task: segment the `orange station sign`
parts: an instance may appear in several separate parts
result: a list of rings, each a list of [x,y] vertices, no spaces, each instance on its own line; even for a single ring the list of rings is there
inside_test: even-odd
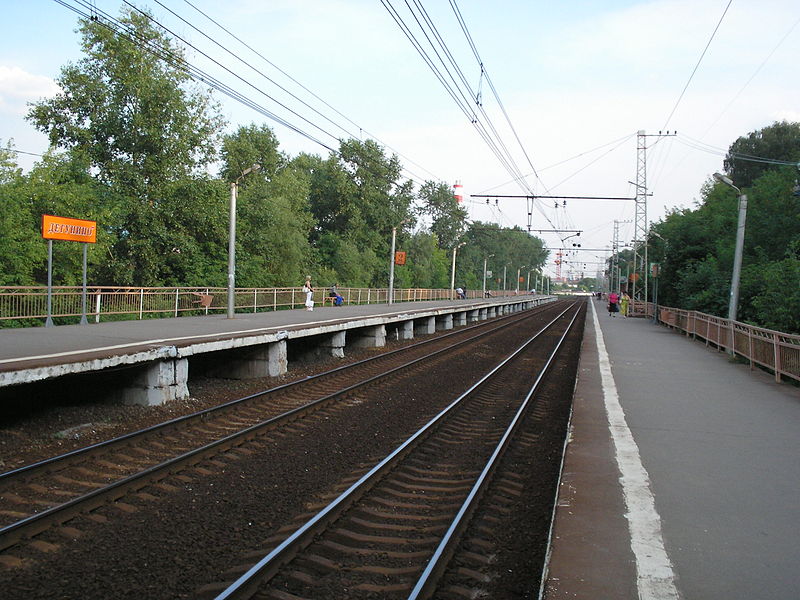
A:
[[[405,265],[406,263],[406,252],[404,251],[399,251],[395,252],[395,264],[398,265]]]
[[[43,214],[42,217],[42,238],[47,239],[74,241],[88,243],[96,243],[96,221],[91,221]]]

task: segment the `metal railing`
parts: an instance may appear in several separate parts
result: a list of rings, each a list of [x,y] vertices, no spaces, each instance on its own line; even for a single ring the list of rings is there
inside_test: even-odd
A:
[[[659,306],[657,321],[667,326],[678,330],[689,336],[705,340],[706,345],[714,345],[719,351],[727,351],[748,360],[752,371],[757,365],[773,372],[777,382],[781,381],[782,375],[800,382],[800,336],[757,327],[740,322],[695,311]],[[651,302],[645,306],[641,303],[637,303],[636,312],[652,318],[654,308]]]
[[[132,318],[136,319],[221,313],[227,311],[227,287],[138,287],[92,286],[87,289],[87,318],[91,321]],[[47,288],[43,286],[0,286],[0,327],[15,321],[33,325],[30,321],[43,320],[47,318]],[[236,288],[235,293],[235,307],[237,312],[259,312],[303,308],[305,296],[300,287],[278,287],[274,288]],[[82,288],[78,286],[57,286],[52,288],[52,318],[77,319],[82,316]],[[454,291],[447,289],[406,288],[393,290],[393,303],[454,299]],[[388,304],[388,288],[338,288],[347,304]],[[318,306],[328,294],[327,288],[318,288],[313,296]],[[482,297],[479,290],[467,291],[468,298]],[[495,296],[510,295],[514,292],[492,291]]]

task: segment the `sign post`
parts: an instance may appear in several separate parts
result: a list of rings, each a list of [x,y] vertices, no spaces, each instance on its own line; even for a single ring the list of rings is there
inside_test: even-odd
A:
[[[82,309],[81,324],[87,324],[86,308],[87,280],[87,243],[96,243],[96,222],[92,221],[49,215],[44,214],[42,218],[42,237],[48,240],[48,255],[47,310],[46,327],[53,326],[52,313],[52,240],[61,240],[83,242]]]
[[[653,292],[653,323],[657,325],[659,321],[658,312],[658,280],[660,272],[660,264],[655,262],[650,264],[650,269],[654,287]]]

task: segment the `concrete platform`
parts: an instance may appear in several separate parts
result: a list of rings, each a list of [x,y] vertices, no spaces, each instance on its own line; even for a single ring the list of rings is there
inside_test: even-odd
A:
[[[726,355],[649,321],[609,316],[600,302],[591,301],[568,443],[554,523],[549,563],[541,594],[544,599],[660,599],[677,598],[711,600],[800,598],[800,425],[800,389],[775,382],[771,376],[730,361]]]
[[[304,339],[302,351],[306,355],[311,347],[314,352],[342,358],[346,347],[382,347],[388,335],[408,339],[526,309],[554,299],[546,296],[519,295],[485,299],[316,307],[313,311],[291,310],[257,313],[238,313],[233,320],[221,315],[123,321],[94,324],[20,329],[0,329],[0,390],[7,386],[18,386],[69,375],[92,373],[117,368],[128,369],[118,397],[124,402],[152,405],[188,396],[189,358],[216,352],[220,375],[231,380],[281,375],[287,371],[290,345]]]

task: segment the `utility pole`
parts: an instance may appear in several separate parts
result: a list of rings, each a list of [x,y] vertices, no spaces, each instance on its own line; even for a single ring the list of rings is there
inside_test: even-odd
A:
[[[637,134],[637,152],[636,191],[633,246],[634,248],[634,269],[631,299],[635,301],[647,302],[647,188],[646,169],[646,135],[644,130],[639,130]],[[638,286],[640,273],[644,278],[643,288]]]
[[[631,223],[630,220],[623,221],[615,220],[612,247],[612,267],[611,271],[612,279],[612,285],[609,291],[616,291],[617,293],[621,293],[621,287],[620,283],[621,277],[621,271],[619,261],[620,242],[619,239],[619,225],[625,223]]]
[[[646,162],[647,138],[652,137],[660,138],[677,136],[677,132],[666,131],[648,135],[641,129],[637,134],[637,161],[636,180],[634,184],[636,188],[634,230],[633,246],[634,250],[634,267],[631,298],[634,302],[639,301],[646,304],[648,299],[648,270],[649,272],[647,243],[648,235],[647,206],[647,196],[652,195],[647,192],[647,166]],[[642,281],[641,287],[639,283],[640,277]]]
[[[618,291],[619,283],[619,227],[620,223],[618,220],[614,220],[612,248],[612,262],[611,275],[612,279],[610,291]]]

